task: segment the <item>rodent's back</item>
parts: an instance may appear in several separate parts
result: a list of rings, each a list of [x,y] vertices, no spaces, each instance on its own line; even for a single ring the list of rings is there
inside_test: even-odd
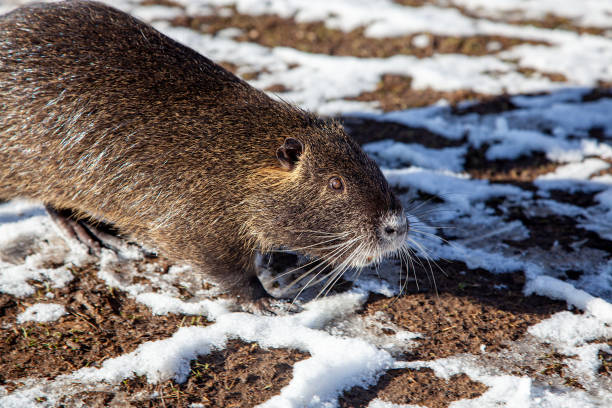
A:
[[[5,195],[26,195],[106,218],[112,213],[115,222],[133,224],[138,220],[144,224],[168,222],[168,209],[151,206],[151,201],[162,207],[172,205],[172,213],[194,210],[195,205],[185,191],[199,189],[223,196],[211,201],[217,203],[229,201],[240,192],[214,188],[218,184],[234,184],[233,176],[244,178],[246,172],[271,160],[286,126],[294,126],[299,115],[251,87],[210,60],[170,39],[128,15],[98,3],[70,1],[61,3],[36,5],[19,9],[0,18],[0,103],[4,106],[0,113],[0,179]],[[211,197],[202,197],[201,206],[209,205],[207,213],[216,209],[205,202]],[[266,151],[266,143],[273,152]]]

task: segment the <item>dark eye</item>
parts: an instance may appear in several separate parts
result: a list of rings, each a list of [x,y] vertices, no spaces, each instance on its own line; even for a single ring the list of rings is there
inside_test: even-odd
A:
[[[331,177],[329,180],[329,187],[333,190],[337,192],[339,192],[343,190],[344,186],[342,180],[338,177]]]

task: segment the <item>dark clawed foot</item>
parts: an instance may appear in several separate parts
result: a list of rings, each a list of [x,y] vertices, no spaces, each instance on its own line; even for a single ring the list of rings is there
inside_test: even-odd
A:
[[[69,217],[65,212],[61,212],[50,206],[45,206],[46,209],[51,218],[60,229],[67,235],[69,239],[75,240],[83,244],[88,248],[90,253],[94,255],[100,255],[101,251],[100,241],[81,223]]]
[[[262,297],[262,298],[255,300],[241,302],[239,298],[240,308],[244,311],[251,314],[267,316],[272,316],[277,315],[277,312],[273,309],[272,305],[273,297]]]
[[[302,312],[303,308],[301,306],[294,304],[285,299],[278,299],[270,297],[266,297],[251,301],[246,301],[238,302],[242,311],[253,314],[263,316],[278,316]]]
[[[69,238],[77,241],[85,245],[91,254],[99,256],[103,247],[111,249],[116,252],[124,245],[121,239],[108,233],[102,231],[83,221],[72,218],[72,213],[68,210],[58,210],[50,206],[46,206],[47,211],[54,222]]]
[[[272,316],[281,315],[293,311],[292,305],[289,304],[282,299],[276,299],[269,295],[261,283],[257,276],[250,276],[239,283],[235,284],[233,288],[230,288],[230,292],[236,296],[239,306],[243,311],[257,315]]]

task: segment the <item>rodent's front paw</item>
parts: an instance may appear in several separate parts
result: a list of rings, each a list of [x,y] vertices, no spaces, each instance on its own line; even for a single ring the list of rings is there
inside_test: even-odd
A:
[[[258,315],[267,316],[278,316],[300,312],[302,308],[285,300],[276,299],[269,297],[263,297],[256,300],[241,302],[240,305],[241,309],[246,312]]]
[[[256,300],[253,300],[240,303],[241,309],[246,312],[258,315],[273,316],[278,314],[272,308],[272,297],[263,297]]]

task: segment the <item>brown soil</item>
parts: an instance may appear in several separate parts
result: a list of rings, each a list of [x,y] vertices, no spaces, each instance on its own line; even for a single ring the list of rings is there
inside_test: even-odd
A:
[[[593,88],[587,93],[583,95],[582,100],[584,102],[590,102],[598,100],[604,98],[612,98],[612,83],[600,82],[597,87]]]
[[[544,77],[548,79],[553,82],[567,82],[567,77],[561,73],[551,72],[545,72],[537,70],[533,68],[527,67],[519,67],[516,71],[522,74],[526,77]]]
[[[528,327],[548,317],[554,313],[566,309],[565,303],[538,296],[525,297],[522,292],[524,278],[521,273],[507,274],[491,274],[484,270],[469,270],[462,262],[444,262],[439,265],[446,275],[440,273],[434,269],[435,284],[428,278],[424,278],[427,270],[417,267],[420,292],[413,283],[409,285],[404,296],[391,299],[372,295],[365,308],[364,314],[370,315],[382,310],[393,323],[406,330],[421,333],[423,338],[417,339],[419,345],[403,357],[408,360],[428,360],[446,357],[460,353],[480,354],[482,345],[486,346],[486,352],[494,352],[506,347],[506,344],[522,337]],[[506,285],[501,289],[496,289],[494,285]]]
[[[489,160],[485,157],[489,146],[484,144],[478,149],[470,147],[465,157],[464,169],[472,178],[485,179],[496,182],[515,184],[518,182],[533,182],[537,177],[553,171],[561,164],[552,162],[546,158],[545,154],[538,152],[534,152],[530,155],[526,156],[521,156],[513,160],[503,159]]]
[[[188,27],[207,34],[214,34],[228,27],[240,28],[244,32],[234,38],[238,41],[248,41],[271,47],[284,46],[311,53],[368,58],[384,58],[396,55],[412,55],[418,58],[430,57],[434,54],[458,53],[476,56],[496,53],[523,44],[547,44],[544,42],[519,39],[500,36],[486,36],[460,37],[435,35],[426,33],[430,40],[426,47],[416,47],[411,40],[419,34],[405,36],[382,38],[365,37],[364,28],[358,28],[348,32],[326,27],[323,22],[300,23],[291,18],[284,18],[274,15],[250,16],[234,11],[231,16],[223,17],[218,15],[200,16],[180,16],[171,21],[174,25]],[[498,45],[495,50],[487,50],[487,44],[494,42]]]
[[[395,0],[396,3],[401,4],[405,6],[412,7],[420,7],[429,4],[436,4],[437,2],[430,0]]]
[[[179,384],[171,380],[155,385],[148,384],[145,377],[132,378],[122,382],[116,392],[86,392],[63,398],[62,403],[72,407],[82,403],[89,407],[125,406],[134,407],[188,407],[197,402],[207,407],[254,407],[275,395],[291,381],[293,364],[310,356],[294,350],[280,349],[263,350],[255,343],[247,343],[237,340],[228,341],[227,347],[198,358],[191,363],[191,374],[185,383]]]
[[[84,367],[100,365],[104,360],[133,350],[141,343],[171,336],[179,326],[191,324],[207,324],[204,318],[193,319],[174,315],[162,316],[153,316],[146,307],[129,298],[123,293],[109,288],[95,276],[95,270],[89,269],[73,271],[75,279],[63,289],[50,289],[39,282],[30,282],[39,290],[34,296],[22,299],[6,295],[0,295],[0,375],[0,385],[11,379],[27,377],[49,378]],[[17,314],[21,312],[28,306],[38,302],[56,303],[64,305],[69,314],[54,322],[48,323],[29,322],[21,325],[13,325]],[[52,299],[45,297],[45,293],[52,293],[56,296]]]
[[[499,21],[517,25],[528,25],[540,28],[572,31],[581,34],[603,35],[607,29],[596,27],[583,26],[579,25],[574,21],[566,17],[557,16],[553,14],[547,14],[544,18],[536,20],[537,19],[520,19],[522,18],[503,20],[497,20]]]
[[[156,390],[159,396],[136,403],[135,407],[160,407],[169,404],[177,406],[188,406],[193,403],[199,403],[212,407],[252,407],[265,401],[278,393],[291,380],[293,364],[310,356],[294,350],[280,349],[263,350],[256,344],[234,340],[229,342],[226,348],[198,358],[191,363],[191,375],[185,383],[179,384],[169,381],[155,386],[149,385],[143,377],[122,382],[121,390],[130,395],[145,392],[150,395]]]
[[[452,113],[455,115],[466,115],[475,113],[480,115],[495,114],[514,110],[518,107],[511,101],[511,96],[507,95],[500,95],[488,99],[482,100],[464,107],[454,106],[452,108]]]
[[[389,139],[404,143],[417,143],[429,148],[439,149],[449,147],[456,147],[464,144],[466,140],[452,140],[436,134],[422,128],[415,128],[392,122],[383,122],[365,118],[357,117],[340,117],[339,119],[351,137],[360,144],[362,144]]]
[[[185,6],[177,2],[170,0],[141,0],[140,5],[145,6],[151,6],[156,5],[160,6],[173,7],[184,9],[185,9]]]
[[[412,81],[411,77],[392,74],[384,74],[377,86],[376,90],[365,92],[356,97],[346,99],[367,102],[378,101],[380,108],[384,111],[392,111],[418,107],[423,107],[431,105],[443,99],[452,104],[468,100],[483,100],[489,98],[489,95],[480,94],[470,90],[462,90],[446,92],[429,89],[417,90],[412,88]]]
[[[530,237],[524,240],[518,241],[504,240],[505,243],[519,249],[533,248],[535,246],[545,250],[549,250],[554,246],[559,246],[566,252],[571,253],[576,250],[572,245],[581,241],[583,246],[601,250],[608,253],[612,247],[612,242],[600,237],[597,233],[583,229],[577,226],[577,220],[568,216],[556,215],[551,215],[544,217],[526,216],[523,208],[517,206],[508,208],[505,217],[508,221],[516,220],[520,220],[525,227],[529,229]]]
[[[601,191],[591,192],[571,192],[560,190],[550,190],[549,192],[550,198],[556,201],[586,208],[597,204],[594,197]]]
[[[341,408],[364,408],[368,406],[369,402],[376,398],[397,404],[410,404],[434,408],[447,408],[451,402],[461,399],[473,399],[483,394],[489,388],[482,384],[471,380],[466,374],[452,376],[448,381],[435,376],[431,369],[410,370],[392,369],[383,375],[375,386],[368,389],[360,387],[354,387],[345,393],[339,400]]]
[[[608,353],[604,351],[600,351],[598,354],[598,357],[601,362],[601,366],[599,367],[598,372],[600,375],[604,375],[609,376],[612,374],[612,354]]]

